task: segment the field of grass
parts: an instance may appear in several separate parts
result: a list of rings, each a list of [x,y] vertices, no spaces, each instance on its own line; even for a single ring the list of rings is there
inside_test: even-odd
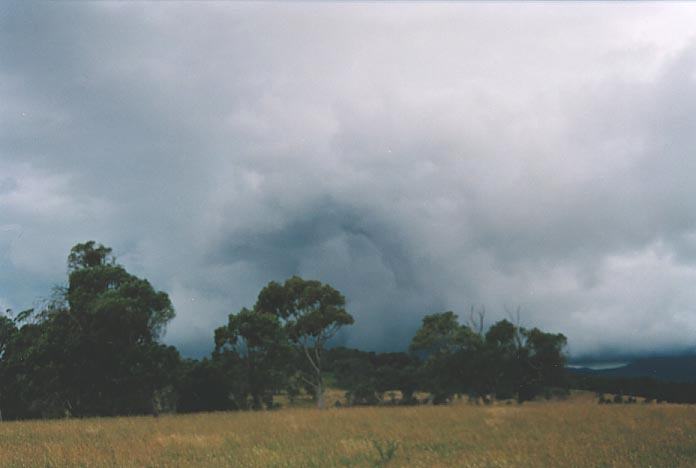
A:
[[[385,466],[433,467],[438,466],[505,467],[546,466],[580,467],[585,466],[657,467],[696,466],[696,406],[670,405],[598,405],[588,396],[564,402],[545,402],[515,405],[474,406],[462,402],[447,406],[345,408],[321,411],[305,408],[292,408],[269,412],[243,412],[151,417],[19,422],[0,422],[0,466],[147,466],[158,467],[193,466],[276,467]]]

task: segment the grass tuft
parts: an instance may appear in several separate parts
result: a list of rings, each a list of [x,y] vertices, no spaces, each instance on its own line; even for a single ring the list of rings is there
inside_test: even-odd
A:
[[[372,439],[372,445],[377,451],[379,455],[379,459],[376,464],[378,467],[385,466],[392,460],[397,450],[399,445],[398,441],[391,440],[381,441],[376,439]]]

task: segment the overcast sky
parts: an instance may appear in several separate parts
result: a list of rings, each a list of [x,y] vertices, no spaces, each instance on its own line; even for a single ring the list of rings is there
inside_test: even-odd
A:
[[[122,265],[170,294],[178,313],[165,338],[190,356],[211,351],[213,329],[225,323],[227,315],[253,303],[260,287],[295,274],[328,282],[344,293],[356,322],[339,340],[341,344],[375,350],[404,349],[424,314],[452,309],[465,317],[471,305],[486,306],[489,323],[520,306],[522,324],[567,334],[571,355],[616,355],[685,351],[696,343],[696,4],[502,3],[479,4],[353,3],[29,3],[0,3],[0,307],[18,310],[32,306],[66,280],[66,257],[72,244],[92,239],[113,247]]]

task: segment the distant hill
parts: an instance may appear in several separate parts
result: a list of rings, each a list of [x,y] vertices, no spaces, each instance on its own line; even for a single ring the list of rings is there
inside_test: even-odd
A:
[[[592,369],[584,367],[578,368],[568,368],[569,371],[579,375],[589,375],[601,377],[621,378],[651,377],[659,380],[677,382],[696,382],[696,355],[690,355],[686,356],[670,356],[643,358],[637,359],[624,366],[610,369]]]

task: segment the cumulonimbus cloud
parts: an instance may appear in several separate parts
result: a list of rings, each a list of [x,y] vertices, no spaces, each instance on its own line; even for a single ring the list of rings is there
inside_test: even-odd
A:
[[[263,284],[297,274],[329,281],[346,294],[357,324],[340,336],[340,343],[374,349],[403,349],[424,314],[452,308],[464,316],[472,305],[486,305],[491,321],[520,306],[524,324],[566,333],[573,355],[646,353],[690,348],[696,326],[696,210],[694,140],[696,50],[691,33],[696,11],[691,5],[507,5],[211,4],[192,6],[170,4],[6,4],[0,23],[0,226],[15,226],[0,233],[0,306],[24,308],[65,278],[65,255],[72,244],[92,238],[113,246],[126,266],[171,294],[178,312],[166,338],[191,355],[209,351],[214,327],[224,323],[226,315],[251,304]]]

